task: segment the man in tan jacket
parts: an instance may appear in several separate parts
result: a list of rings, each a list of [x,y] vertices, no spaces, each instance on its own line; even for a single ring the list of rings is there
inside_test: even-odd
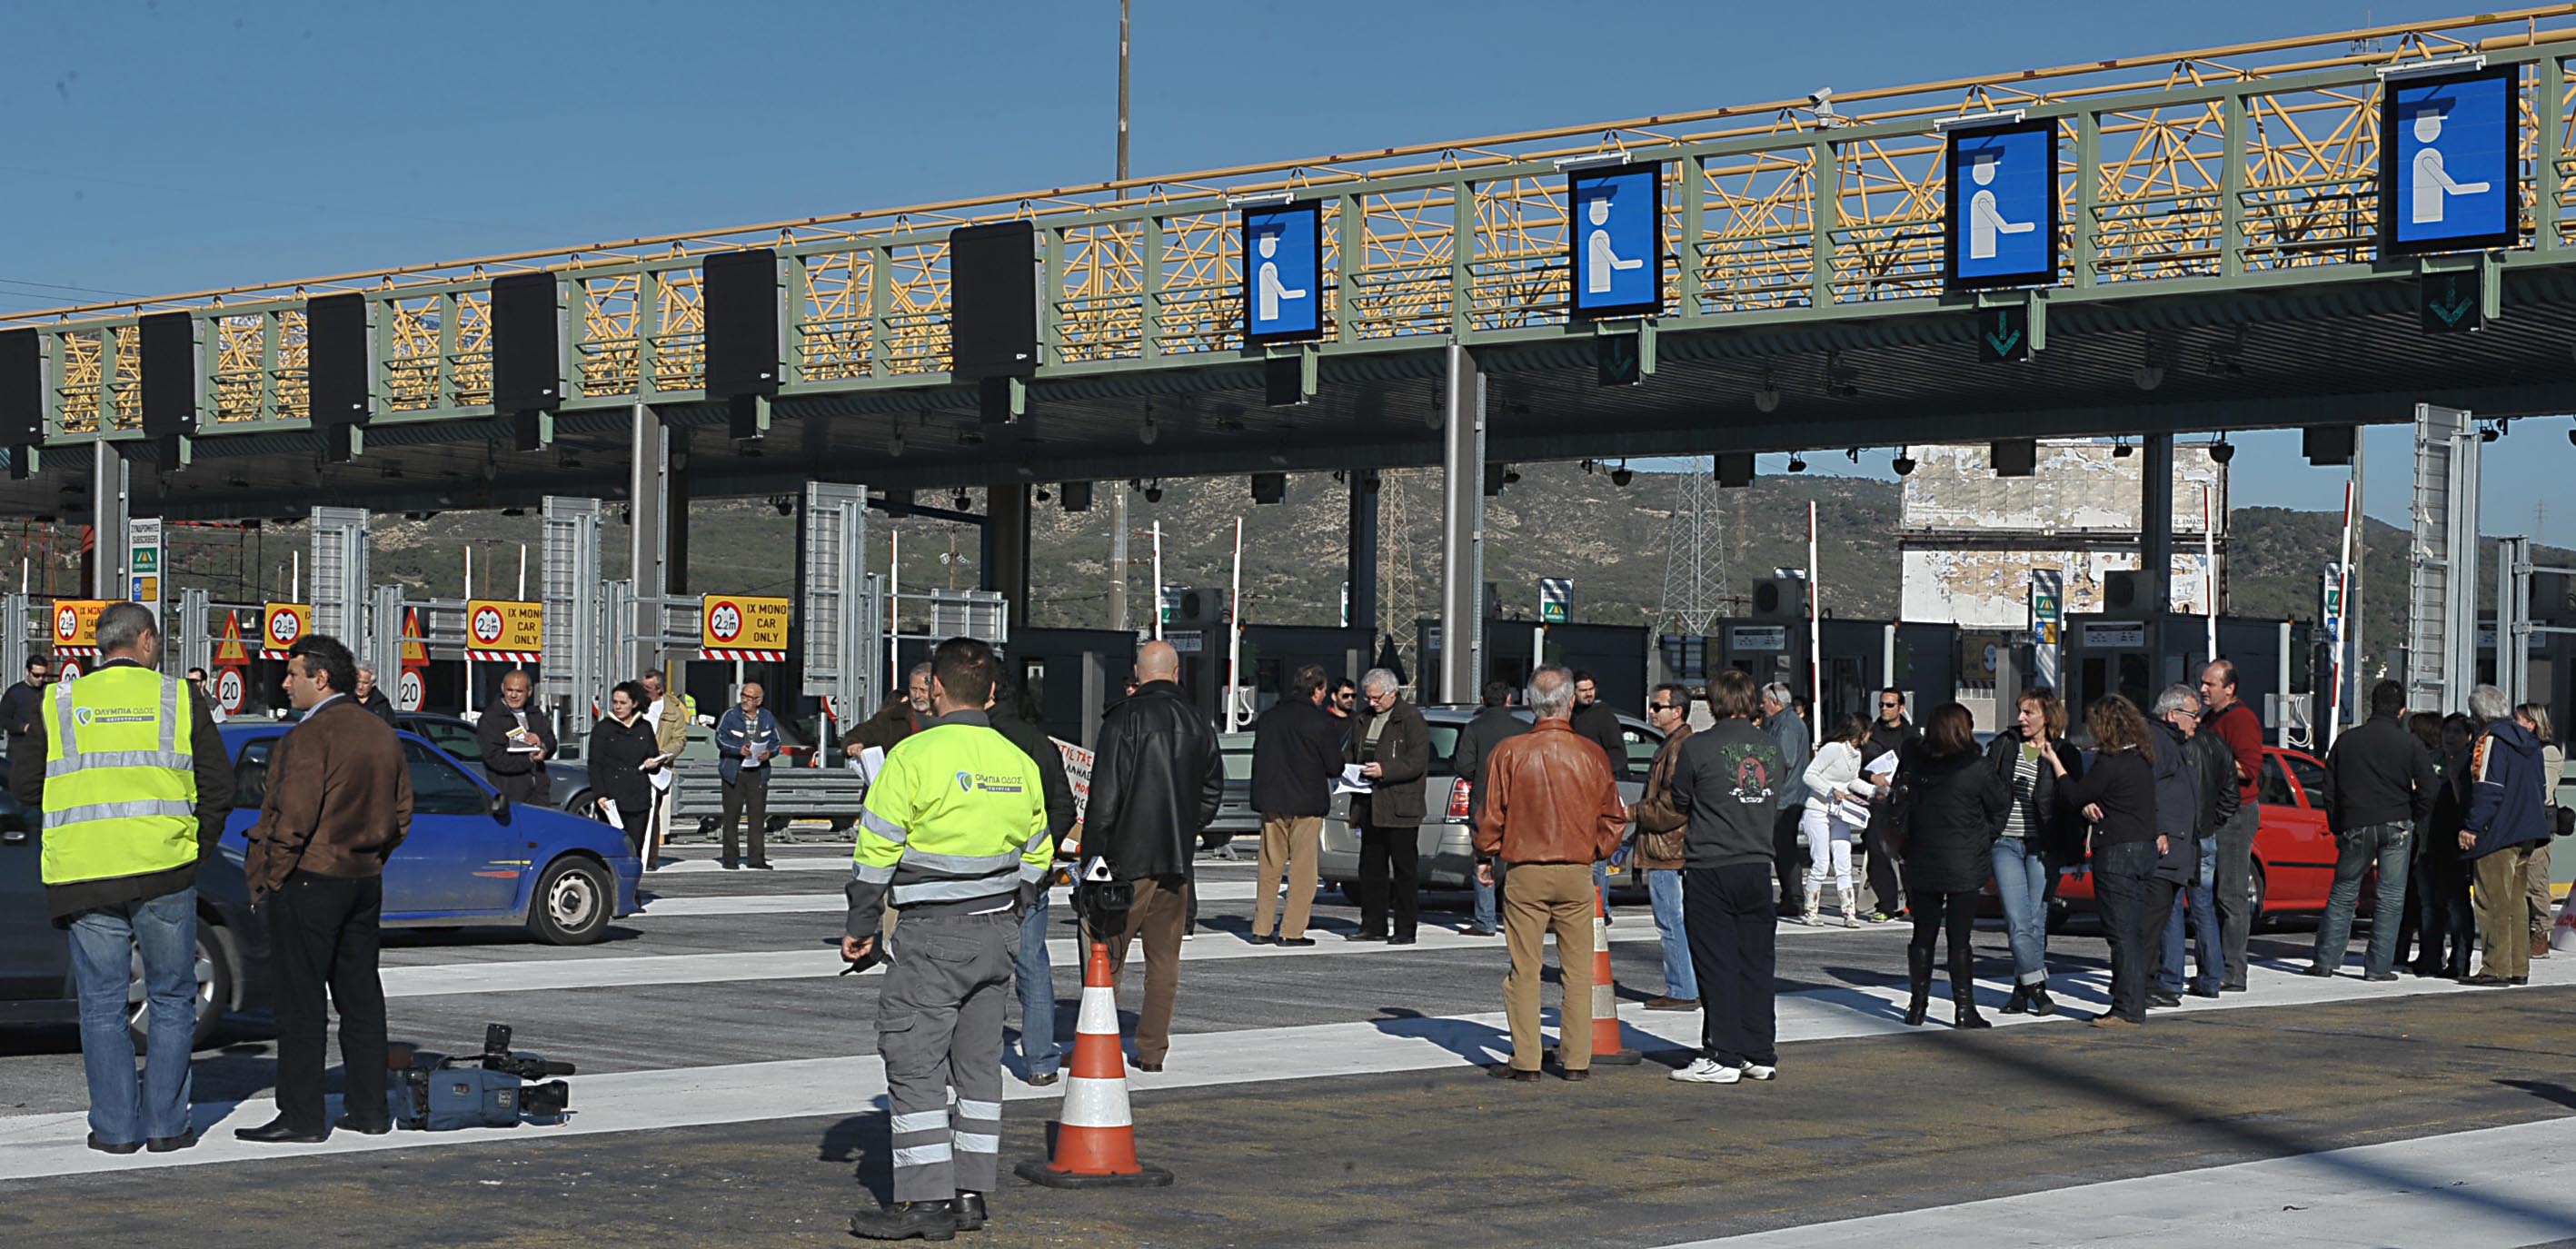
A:
[[[686,696],[668,690],[664,673],[658,669],[645,672],[639,679],[651,699],[643,717],[654,725],[659,753],[676,761],[686,745],[691,720]],[[662,843],[668,838],[675,805],[677,776],[675,767],[666,767],[652,774],[656,785],[650,832],[644,848],[644,868],[651,871]]]
[[[1637,834],[1632,853],[1647,881],[1654,918],[1658,926],[1666,991],[1645,1003],[1648,1010],[1698,1010],[1697,994],[1684,923],[1680,871],[1684,865],[1686,816],[1672,800],[1671,784],[1681,745],[1693,733],[1688,721],[1689,694],[1680,684],[1657,685],[1648,697],[1647,714],[1650,726],[1666,736],[1650,767],[1635,814]]]
[[[1544,935],[1554,931],[1563,990],[1559,1047],[1565,1079],[1587,1080],[1592,1056],[1593,864],[1610,857],[1624,835],[1627,818],[1607,757],[1598,745],[1572,731],[1573,680],[1565,668],[1549,665],[1533,674],[1526,694],[1537,721],[1532,730],[1496,745],[1484,764],[1485,804],[1477,819],[1475,841],[1480,879],[1491,880],[1496,860],[1506,865],[1501,909],[1512,968],[1505,982],[1505,1004],[1513,1041],[1511,1061],[1488,1069],[1496,1078],[1529,1081],[1539,1079],[1542,1041],[1538,1018]]]

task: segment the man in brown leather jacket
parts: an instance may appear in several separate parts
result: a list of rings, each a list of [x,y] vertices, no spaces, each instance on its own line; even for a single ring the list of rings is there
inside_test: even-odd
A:
[[[1652,1010],[1698,1010],[1697,992],[1684,925],[1681,871],[1684,865],[1687,816],[1672,800],[1672,779],[1682,744],[1690,737],[1687,691],[1678,684],[1656,685],[1647,702],[1649,726],[1666,735],[1651,765],[1635,813],[1638,832],[1634,850],[1637,868],[1645,875],[1660,939],[1666,993],[1645,1003]]]
[[[333,1125],[325,1116],[325,990],[338,1010],[346,1096],[338,1126],[374,1136],[391,1130],[387,1101],[385,1004],[377,966],[384,866],[410,830],[413,798],[403,746],[392,729],[354,700],[355,660],[343,643],[317,633],[290,646],[286,686],[289,702],[306,716],[274,746],[261,813],[248,835],[244,875],[268,927],[277,1041],[276,1119],[261,1127],[236,1129],[235,1136],[258,1143],[311,1143],[326,1139]]]
[[[1501,909],[1512,968],[1505,982],[1505,1004],[1513,1040],[1511,1061],[1490,1071],[1497,1079],[1536,1080],[1540,1073],[1539,995],[1544,935],[1555,932],[1563,991],[1559,1050],[1566,1080],[1586,1080],[1592,1056],[1593,864],[1609,857],[1623,837],[1628,815],[1602,750],[1571,728],[1574,678],[1563,667],[1547,666],[1534,673],[1526,692],[1537,721],[1532,730],[1496,745],[1484,766],[1486,801],[1475,828],[1479,878],[1490,879],[1496,859],[1507,865]]]

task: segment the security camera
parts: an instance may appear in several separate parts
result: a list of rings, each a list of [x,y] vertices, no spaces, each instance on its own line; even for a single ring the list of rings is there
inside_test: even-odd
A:
[[[1917,466],[1916,460],[1908,454],[1901,452],[1893,459],[1891,466],[1894,472],[1901,477],[1910,476]]]
[[[1787,464],[1787,471],[1791,473],[1802,473],[1807,467],[1806,463],[1801,456],[1793,454]]]
[[[1633,471],[1624,464],[1612,470],[1609,476],[1612,483],[1615,487],[1625,488],[1632,484],[1634,477]],[[2570,429],[2571,441],[2576,441],[2576,429]]]
[[[1821,109],[1830,107],[1830,101],[1833,94],[1833,89],[1828,86],[1818,88],[1807,96],[1810,106]]]
[[[2208,453],[2212,461],[2220,465],[2226,465],[2231,461],[2235,450],[2232,444],[2222,438],[2211,445]]]

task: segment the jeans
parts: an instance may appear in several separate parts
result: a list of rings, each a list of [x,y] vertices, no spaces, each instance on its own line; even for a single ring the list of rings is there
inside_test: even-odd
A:
[[[1683,890],[1680,870],[1655,869],[1645,872],[1653,915],[1660,937],[1666,997],[1682,1000],[1695,1000],[1698,996],[1685,924]]]
[[[1500,922],[1497,907],[1497,896],[1502,875],[1502,864],[1495,862],[1495,884],[1485,884],[1480,874],[1472,878],[1474,895],[1472,921],[1474,926],[1490,932],[1500,932]]]
[[[1724,1066],[1776,1065],[1775,950],[1777,919],[1772,899],[1772,866],[1756,862],[1724,867],[1685,869],[1683,875],[1686,921],[1703,1012],[1703,1056]]]
[[[2110,949],[2112,969],[2109,1012],[2133,1022],[2144,1022],[2147,980],[2153,971],[2145,926],[2150,881],[2158,857],[2152,840],[2097,845],[2092,856],[2097,907]]]
[[[77,914],[70,924],[72,966],[78,994],[81,1046],[90,1102],[88,1126],[101,1142],[119,1145],[186,1135],[190,1131],[191,1059],[195,1020],[196,895],[193,887],[155,898],[91,909]],[[147,996],[147,1053],[139,1082],[127,1020],[132,962],[139,948]]]
[[[1019,1045],[1024,1074],[1031,1076],[1051,1074],[1057,1070],[1062,1048],[1057,1038],[1054,984],[1047,944],[1050,908],[1049,891],[1040,888],[1034,905],[1020,920],[1014,968],[1015,985],[1022,1016]]]
[[[2047,935],[2047,891],[2053,872],[2038,847],[2019,837],[2001,837],[1992,846],[1991,859],[2018,986],[2045,985],[2048,977],[2045,960]]]
[[[2338,836],[2338,855],[2334,881],[2314,949],[2315,964],[2332,972],[2343,964],[2364,874],[2376,865],[2378,876],[2373,923],[2365,955],[2364,975],[2373,976],[2391,972],[2398,953],[2398,929],[2403,911],[2411,853],[2413,829],[2411,823],[2385,823],[2354,828]]]
[[[2246,983],[2248,943],[2252,925],[2251,849],[2259,822],[2259,808],[2250,801],[2219,827],[2216,838],[2217,856],[2213,887],[2215,907],[2222,929],[2225,988],[2242,989]]]
[[[2164,928],[2160,983],[2167,992],[2179,994],[2185,990],[2184,963],[2185,930],[2188,923],[2198,951],[2197,986],[2215,992],[2225,983],[2226,964],[2223,949],[2223,934],[2215,908],[2214,885],[2217,848],[2215,838],[2199,838],[2198,861],[2193,883],[2184,889],[2184,907],[2173,910]]]

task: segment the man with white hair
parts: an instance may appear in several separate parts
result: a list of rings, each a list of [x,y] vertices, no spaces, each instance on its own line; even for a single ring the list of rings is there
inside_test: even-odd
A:
[[[1510,1062],[1489,1070],[1497,1079],[1538,1080],[1543,1045],[1539,1023],[1544,938],[1555,933],[1563,995],[1559,1030],[1562,1073],[1567,1080],[1587,1080],[1591,1058],[1593,933],[1591,867],[1610,856],[1624,836],[1627,815],[1606,757],[1571,726],[1576,680],[1562,667],[1546,666],[1533,673],[1527,691],[1536,726],[1496,745],[1484,765],[1485,799],[1473,832],[1480,881],[1493,881],[1497,862],[1510,866],[1503,882],[1503,925],[1512,967],[1505,982],[1505,1004],[1513,1042]]]
[[[1802,913],[1802,881],[1806,847],[1800,826],[1808,793],[1802,779],[1814,747],[1813,735],[1796,710],[1794,693],[1785,683],[1773,682],[1760,690],[1761,727],[1767,732],[1779,754],[1785,771],[1775,779],[1776,812],[1773,830],[1774,854],[1779,892],[1778,913],[1791,918]]]
[[[1360,836],[1361,926],[1346,940],[1415,943],[1419,900],[1419,826],[1425,814],[1424,781],[1429,759],[1429,728],[1421,712],[1399,695],[1397,678],[1389,669],[1377,668],[1365,673],[1360,686],[1364,707],[1360,721],[1348,732],[1345,763],[1358,764],[1371,792],[1352,797],[1350,823]]]
[[[2539,737],[2513,717],[2510,701],[2495,685],[2478,685],[2468,698],[2471,717],[2485,725],[2474,745],[2467,776],[2470,786],[2467,811],[2457,842],[2474,878],[2484,958],[2477,974],[2462,979],[2462,985],[2489,987],[2527,983],[2530,935],[2525,912],[2531,847],[2549,838],[2551,821],[2543,788],[2542,752]],[[2428,852],[2440,853],[2445,847],[2428,847]]]

